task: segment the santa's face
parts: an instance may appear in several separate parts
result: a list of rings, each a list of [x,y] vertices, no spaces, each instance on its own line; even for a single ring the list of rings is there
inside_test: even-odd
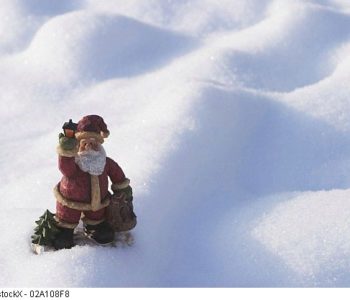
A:
[[[99,146],[101,145],[96,139],[92,138],[89,138],[85,139],[81,139],[79,143],[79,152],[81,152],[91,150],[97,151],[99,150]]]
[[[79,145],[79,150],[77,156],[75,157],[75,161],[78,165],[82,171],[87,172],[92,175],[100,175],[103,173],[106,161],[106,154],[104,149],[100,143],[94,139],[81,139]]]

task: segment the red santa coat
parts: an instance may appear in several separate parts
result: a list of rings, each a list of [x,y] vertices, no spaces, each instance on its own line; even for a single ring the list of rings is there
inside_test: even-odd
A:
[[[60,226],[71,228],[76,226],[79,221],[82,211],[90,222],[96,221],[96,224],[104,219],[104,208],[109,205],[111,195],[108,190],[108,176],[112,182],[112,190],[116,190],[124,188],[128,186],[130,181],[125,176],[124,172],[116,162],[107,156],[105,167],[103,172],[100,176],[95,176],[81,170],[79,166],[75,162],[74,156],[68,155],[59,155],[59,168],[63,175],[62,179],[55,188],[54,192],[57,200],[56,218]]]

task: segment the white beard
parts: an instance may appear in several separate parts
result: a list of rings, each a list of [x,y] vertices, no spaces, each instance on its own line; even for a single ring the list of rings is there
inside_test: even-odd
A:
[[[100,144],[100,148],[99,151],[90,150],[79,152],[75,159],[76,164],[79,166],[82,171],[87,172],[91,175],[97,175],[97,176],[102,174],[104,170],[106,162],[106,153],[103,147]]]

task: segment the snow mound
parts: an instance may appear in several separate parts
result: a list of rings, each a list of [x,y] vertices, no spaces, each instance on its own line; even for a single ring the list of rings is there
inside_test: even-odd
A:
[[[350,16],[337,12],[331,12],[322,8],[311,6],[290,4],[288,15],[283,11],[286,7],[274,6],[270,9],[270,18],[263,22],[270,22],[265,33],[269,43],[264,49],[254,48],[231,53],[227,55],[228,68],[239,75],[238,79],[247,87],[261,90],[286,92],[315,83],[329,76],[335,69],[332,59],[337,48],[342,46],[344,41],[350,38],[348,28],[350,24]]]
[[[282,197],[278,200],[274,198],[275,205],[258,221],[251,233],[268,251],[281,258],[284,263],[298,275],[309,277],[310,281],[316,283],[320,280],[331,285],[337,284],[346,286],[348,282],[347,275],[349,269],[350,241],[350,226],[349,221],[350,215],[349,190],[334,190],[330,191],[307,192],[288,197]]]
[[[157,67],[187,49],[195,46],[195,41],[187,36],[178,33],[166,31],[123,16],[112,16],[104,14],[91,14],[84,12],[73,12],[55,18],[49,21],[37,32],[24,56],[31,68],[39,68],[39,72],[46,72],[51,78],[58,74],[70,80],[82,79],[82,75],[88,79],[98,81],[118,77],[126,77],[134,75],[138,75]]]
[[[350,146],[349,87],[350,67],[349,4],[343,0],[305,1],[270,0],[226,1],[163,1],[159,0],[131,1],[93,1],[89,0],[45,2],[37,0],[4,1],[0,2],[0,89],[0,117],[3,125],[0,159],[1,228],[7,228],[1,242],[4,252],[0,259],[0,285],[6,287],[29,287],[206,286],[345,286],[349,284],[349,233],[346,197],[349,193]],[[31,253],[29,244],[35,221],[45,209],[56,210],[52,188],[60,180],[55,149],[62,124],[71,118],[75,121],[88,114],[103,115],[111,134],[105,144],[106,153],[118,162],[131,179],[135,195],[135,207],[139,223],[134,232],[136,243],[130,248],[78,247],[37,256]]]
[[[192,35],[200,36],[204,36],[214,32],[241,29],[250,25],[265,17],[261,14],[270,3],[265,0],[261,1],[250,0],[246,1],[234,0],[224,0],[219,3],[211,0],[195,0],[189,1],[185,0],[175,1],[149,0],[140,2],[136,0],[133,0],[122,3],[103,0],[98,2],[89,0],[86,7],[90,10],[126,15],[160,27],[171,28],[169,29],[188,32]]]

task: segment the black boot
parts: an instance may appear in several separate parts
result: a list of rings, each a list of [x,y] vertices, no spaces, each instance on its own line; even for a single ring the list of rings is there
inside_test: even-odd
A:
[[[114,231],[110,225],[105,221],[103,221],[103,222],[96,225],[84,225],[84,232],[88,237],[92,239],[99,244],[103,245],[111,243],[114,241],[114,237],[115,235]]]
[[[73,239],[73,235],[74,229],[65,228],[59,227],[60,232],[58,233],[57,234],[54,241],[53,240],[53,245],[56,250],[63,249],[69,249],[73,247],[74,245]]]

